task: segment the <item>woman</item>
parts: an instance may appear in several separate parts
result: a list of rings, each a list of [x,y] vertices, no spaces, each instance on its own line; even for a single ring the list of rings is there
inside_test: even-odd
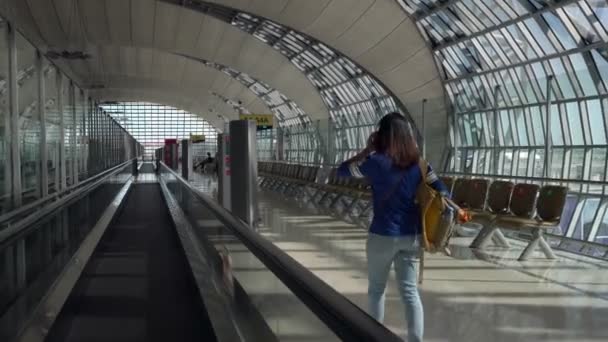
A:
[[[416,191],[423,178],[418,163],[421,156],[407,120],[400,113],[389,113],[380,120],[378,130],[369,137],[367,147],[355,156],[341,164],[338,170],[338,176],[347,177],[366,178],[372,188],[374,215],[369,231],[366,249],[368,262],[368,274],[369,282],[368,293],[370,314],[381,323],[384,317],[385,290],[390,268],[394,264],[398,289],[405,307],[409,341],[422,341],[424,324],[423,309],[418,291],[416,266],[420,252],[421,219],[418,206],[415,202]],[[425,181],[438,191],[447,194],[447,189],[429,165]]]

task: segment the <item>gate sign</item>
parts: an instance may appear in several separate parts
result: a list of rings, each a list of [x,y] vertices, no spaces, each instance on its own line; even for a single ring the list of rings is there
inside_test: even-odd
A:
[[[190,134],[190,139],[192,142],[193,143],[205,142],[205,136],[203,135],[194,134]]]
[[[270,114],[240,114],[239,117],[242,120],[251,120],[256,121],[257,130],[271,129],[273,126],[274,115]]]

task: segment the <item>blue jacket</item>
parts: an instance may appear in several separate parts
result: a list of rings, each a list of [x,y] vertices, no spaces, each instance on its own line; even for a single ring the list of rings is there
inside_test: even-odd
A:
[[[418,164],[412,165],[406,169],[400,169],[393,165],[392,159],[384,154],[372,154],[361,162],[349,163],[343,162],[338,169],[338,177],[345,177],[366,178],[372,188],[373,206],[374,215],[370,228],[370,232],[378,235],[391,236],[415,235],[421,233],[421,224],[420,211],[415,199],[418,186],[422,180],[422,175]],[[429,164],[427,171],[426,179],[428,184],[441,193],[447,195],[448,191],[446,187],[439,179]]]

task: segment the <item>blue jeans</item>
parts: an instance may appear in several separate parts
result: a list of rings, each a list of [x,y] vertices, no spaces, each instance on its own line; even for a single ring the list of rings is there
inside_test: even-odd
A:
[[[415,236],[403,236],[397,237],[385,236],[369,233],[367,243],[368,277],[369,281],[368,294],[370,315],[380,322],[383,322],[384,316],[385,290],[391,266],[394,263],[397,285],[398,289],[405,307],[405,313],[408,331],[408,342],[422,342],[424,326],[423,309],[417,286],[417,269],[416,265],[419,261],[420,245]]]

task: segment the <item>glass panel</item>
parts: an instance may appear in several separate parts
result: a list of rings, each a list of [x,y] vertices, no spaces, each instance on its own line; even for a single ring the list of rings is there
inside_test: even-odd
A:
[[[574,149],[571,153],[571,158],[570,179],[583,179],[583,165],[585,153],[585,149]]]
[[[21,182],[23,194],[23,203],[25,204],[34,200],[40,197],[39,179],[38,174],[40,171],[40,155],[39,151],[40,135],[40,123],[38,109],[38,88],[36,64],[36,50],[21,34],[16,32],[17,60],[18,111],[20,120],[19,125],[19,146],[21,157]]]
[[[602,112],[602,108],[599,100],[592,100],[586,102],[587,106],[593,144],[606,144],[605,118],[605,116]]]
[[[595,238],[595,242],[606,244],[608,244],[608,209],[605,213],[600,225],[599,229]]]
[[[591,229],[600,201],[600,198],[589,198],[584,201],[583,209],[581,215],[576,224],[572,238],[584,240]]]
[[[10,176],[10,163],[8,163],[10,155],[8,140],[9,115],[8,108],[9,99],[8,84],[8,52],[7,31],[7,24],[0,16],[0,214],[9,210],[11,206],[10,199],[10,182],[8,179]]]
[[[72,112],[73,90],[69,79],[63,76],[61,94],[63,109],[62,107],[63,116],[64,130],[63,134],[64,138],[64,145],[65,167],[66,183],[68,186],[72,184],[72,177],[73,171],[72,164],[72,155],[71,150],[73,142],[73,139],[71,135],[72,117]]]
[[[215,155],[217,147],[217,131],[212,125],[195,114],[176,108],[158,104],[139,102],[122,102],[118,103],[109,103],[101,104],[102,109],[111,116],[123,127],[140,143],[144,146],[146,159],[152,157],[156,149],[164,145],[164,139],[187,139],[192,135],[204,135],[205,141],[194,145],[193,150],[195,154],[192,159],[195,163],[205,158],[208,151]]]
[[[551,116],[551,138],[554,145],[562,145],[564,144],[561,121],[561,117],[559,111],[558,105],[552,105],[550,114]]]
[[[60,118],[57,103],[58,91],[56,85],[56,77],[57,73],[56,69],[45,60],[43,64],[43,71],[45,91],[45,102],[46,119],[47,161],[49,189],[49,193],[55,192],[59,183],[60,167],[59,159],[60,137]]]
[[[568,199],[570,217],[583,201],[589,200],[587,194],[600,195],[604,202],[608,189],[605,184],[608,135],[608,125],[606,113],[608,106],[608,51],[605,46],[608,36],[608,4],[605,0],[563,1],[528,1],[468,0],[452,1],[430,0],[398,0],[404,11],[412,15],[432,49],[436,63],[442,67],[441,75],[451,105],[459,113],[460,147],[466,147],[466,156],[478,156],[474,173],[483,174],[481,156],[485,146],[492,147],[494,142],[491,136],[486,140],[475,139],[486,131],[478,116],[486,115],[492,128],[491,114],[486,112],[493,101],[488,101],[495,85],[501,85],[498,101],[499,123],[499,154],[502,173],[506,175],[525,175],[529,170],[536,178],[544,176],[546,122],[547,81],[553,75],[550,117],[552,148],[552,159],[549,172],[550,177],[603,182],[599,184],[568,183],[572,195]],[[584,238],[589,230],[589,213],[577,223],[577,238]],[[608,244],[608,212],[604,218],[597,240]],[[457,170],[457,166],[446,163],[446,171]],[[593,211],[590,204],[594,200],[585,204],[585,211]],[[446,154],[456,152],[449,145]],[[448,143],[455,141],[450,137]]]
[[[98,187],[75,202],[51,215],[44,217],[33,224],[24,235],[11,242],[0,247],[0,306],[0,325],[2,329],[3,341],[11,341],[16,339],[16,335],[23,326],[22,322],[26,322],[31,316],[43,297],[56,281],[84,239],[99,219],[104,211],[131,176],[131,168],[128,166],[106,181],[101,183]],[[26,272],[25,287],[16,291],[16,279],[18,260],[14,257],[17,246],[22,241],[25,257],[24,264]]]
[[[584,143],[583,134],[583,130],[581,124],[581,115],[579,110],[578,103],[574,102],[569,102],[566,106],[566,115],[567,115],[570,132],[573,145],[583,145]]]

